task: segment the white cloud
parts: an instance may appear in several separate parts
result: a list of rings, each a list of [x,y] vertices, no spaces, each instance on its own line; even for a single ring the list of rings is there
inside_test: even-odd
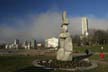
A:
[[[89,28],[97,29],[101,29],[105,30],[108,29],[108,20],[107,19],[103,19],[93,18],[89,18]]]
[[[15,21],[17,22],[15,22],[17,25],[17,29],[16,27],[12,27],[4,26],[0,27],[0,38],[1,42],[3,40],[14,40],[15,38],[24,39],[29,39],[36,38],[41,39],[41,38],[43,39],[54,36],[58,36],[60,31],[60,28],[62,21],[61,22],[62,17],[61,19],[62,15],[61,17],[62,14],[61,13],[53,12],[47,11],[49,12],[38,14],[40,15],[29,15],[28,18],[20,20],[19,19]],[[94,18],[95,17],[91,18],[93,17],[87,19],[89,19],[89,28],[102,29],[108,29],[108,21],[106,19],[102,19]],[[73,34],[80,34],[81,32],[81,17],[70,17],[69,20],[70,22],[69,27],[69,31]]]
[[[56,12],[52,13],[50,12],[46,12],[46,13],[39,15],[38,18],[37,17],[33,23],[33,27],[31,27],[32,31],[31,30],[33,38],[34,36],[38,38],[41,37],[41,38],[45,38],[53,36],[57,36],[57,35],[59,32],[60,27],[61,23],[61,18],[60,14]]]

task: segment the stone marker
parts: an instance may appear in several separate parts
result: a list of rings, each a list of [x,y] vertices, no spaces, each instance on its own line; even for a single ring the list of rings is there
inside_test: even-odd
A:
[[[62,23],[61,28],[61,32],[59,36],[59,47],[57,53],[57,58],[56,56],[57,60],[66,61],[71,61],[72,60],[72,56],[73,48],[72,39],[70,33],[68,31],[68,25],[69,23],[67,18],[66,17],[66,13],[64,10],[62,17]]]

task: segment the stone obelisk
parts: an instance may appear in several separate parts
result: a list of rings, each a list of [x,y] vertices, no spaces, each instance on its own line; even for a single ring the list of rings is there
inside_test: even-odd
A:
[[[57,57],[56,55],[57,60],[66,61],[71,61],[72,60],[72,56],[73,48],[72,39],[70,33],[68,31],[68,24],[69,24],[68,20],[66,16],[67,16],[66,13],[66,11],[64,11],[62,17],[62,23],[61,28],[61,32],[59,36],[59,47],[57,53]]]

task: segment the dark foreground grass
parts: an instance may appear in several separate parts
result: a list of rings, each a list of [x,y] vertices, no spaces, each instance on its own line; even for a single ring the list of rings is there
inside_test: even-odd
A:
[[[102,64],[98,64],[98,67],[94,69],[86,71],[83,72],[108,72],[108,65]]]
[[[108,64],[97,63],[98,65],[98,67],[94,69],[87,71],[83,71],[86,72],[108,72]],[[104,62],[103,61],[108,63],[108,54],[104,56],[106,57],[102,60],[100,59],[99,55],[94,55],[90,57],[90,60],[94,60],[102,62],[100,61]]]
[[[56,71],[48,71],[42,70],[40,69],[40,71],[39,70],[39,68],[37,71],[36,69],[38,68],[33,67],[32,65],[32,61],[36,59],[48,59],[53,57],[38,56],[0,56],[0,72],[15,72],[21,69],[28,68],[29,70],[30,66],[32,71],[28,71],[31,72],[65,72],[67,71],[58,71],[60,70]],[[96,69],[95,69],[87,71],[84,72],[108,72],[108,65],[100,64],[99,65]],[[99,56],[97,55],[92,56],[90,59],[93,60],[91,59],[95,60],[99,60]],[[108,61],[108,55],[106,55],[105,60]],[[22,72],[24,72],[23,70]]]
[[[0,56],[0,72],[13,72],[18,69],[29,66],[30,64],[31,66],[31,62],[35,59],[36,59],[36,57],[26,56]]]
[[[27,67],[31,67],[32,65],[32,61],[36,59],[43,59],[41,60],[47,59],[51,59],[52,57],[38,56],[0,56],[0,72],[16,72],[16,70],[22,69]]]

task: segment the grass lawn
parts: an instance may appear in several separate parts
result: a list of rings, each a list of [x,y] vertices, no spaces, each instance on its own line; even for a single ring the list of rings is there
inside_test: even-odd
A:
[[[0,56],[0,72],[13,72],[17,70],[25,67],[32,66],[32,61],[36,59],[48,59],[49,57],[35,56]],[[95,69],[88,71],[89,72],[108,72],[108,65],[99,64],[99,66]],[[89,58],[92,60],[99,60],[99,56],[97,55],[95,55]],[[106,55],[105,60],[108,61],[108,55]],[[60,71],[55,71],[58,72],[62,72]],[[38,72],[37,70],[36,72]]]
[[[98,67],[92,70],[86,71],[84,72],[108,72],[108,64],[106,64],[98,63]],[[101,60],[99,57],[99,55],[94,55],[90,57],[90,60],[96,60],[101,61]],[[107,62],[108,62],[108,55],[105,55],[104,61],[103,59],[102,61]]]
[[[92,70],[86,71],[84,72],[108,72],[108,65],[100,64],[98,64],[98,67]]]
[[[74,46],[74,51],[77,52],[75,51],[80,52],[84,52],[86,48],[92,51],[93,52],[101,52],[101,49],[100,49],[102,45],[97,45],[99,46],[86,46],[82,47]],[[108,45],[103,45],[104,48],[104,52],[108,52]]]
[[[94,55],[89,58],[92,60],[100,60],[100,59],[99,55]],[[103,60],[108,62],[108,54],[106,54],[104,58],[105,59]]]
[[[13,72],[18,69],[31,65],[31,63],[35,58],[36,60],[36,57],[24,56],[0,56],[0,72]]]
[[[36,59],[50,59],[51,57],[37,56],[0,56],[0,72],[15,72],[15,71],[23,68],[32,66],[32,61]]]
[[[36,59],[48,59],[53,58],[55,57],[51,57],[39,56],[0,56],[0,72],[15,72],[15,71],[20,69],[23,68],[30,66],[32,66],[32,61]],[[96,69],[95,69],[87,71],[85,72],[108,72],[108,65],[100,64],[99,65]],[[91,51],[96,52],[100,52],[100,47],[102,46],[91,46],[93,47],[88,46],[90,47],[86,46],[87,49],[88,47]],[[74,51],[84,52],[85,48],[84,46],[84,48],[80,47],[76,47],[75,46]],[[90,57],[90,60],[100,60],[99,55],[94,55]],[[105,45],[104,48],[104,52],[108,52],[108,45]],[[105,55],[105,60],[104,61],[108,62],[108,55]],[[55,71],[58,72],[64,72],[62,71]],[[33,71],[36,72],[40,72],[38,71]]]

